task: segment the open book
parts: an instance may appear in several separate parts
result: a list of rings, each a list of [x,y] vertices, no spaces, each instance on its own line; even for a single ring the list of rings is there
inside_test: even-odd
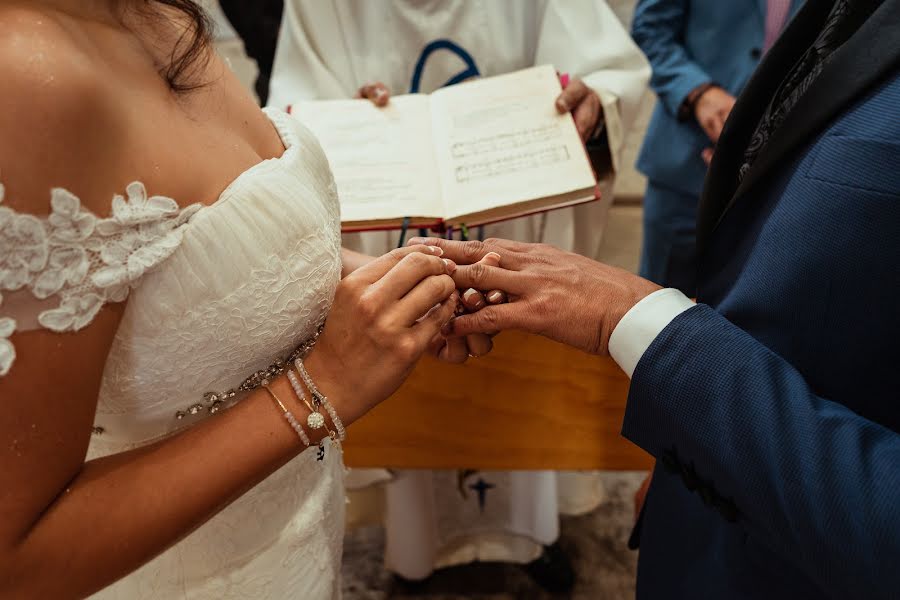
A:
[[[596,180],[571,116],[558,114],[554,103],[561,89],[554,67],[541,66],[509,74],[454,85],[427,95],[416,94],[392,97],[387,108],[377,108],[367,100],[306,101],[293,105],[291,112],[317,135],[332,166],[341,203],[342,225],[345,231],[399,228],[406,217],[412,227],[480,225],[597,199]]]

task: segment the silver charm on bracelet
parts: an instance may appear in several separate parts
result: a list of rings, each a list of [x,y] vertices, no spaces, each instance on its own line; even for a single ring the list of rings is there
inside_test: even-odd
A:
[[[305,367],[302,358],[298,358],[293,362],[296,368],[313,397],[315,405],[317,409],[321,406],[325,408],[331,419],[337,435],[337,441],[342,442],[346,440],[346,431],[344,426],[334,407],[330,403],[327,397],[319,391]]]
[[[287,369],[287,376],[295,393],[302,402],[311,410],[307,418],[307,424],[312,430],[317,430],[325,426],[325,419],[318,410],[318,407],[311,406],[301,383],[297,377],[293,370]]]
[[[325,427],[327,435],[335,443],[337,448],[342,451],[338,435],[335,431],[329,430],[326,426],[325,420],[319,411],[319,406],[311,404],[300,381],[294,371],[288,368],[286,372],[289,381],[297,397],[310,411],[307,417],[307,424],[311,429],[316,430]],[[324,439],[318,443],[317,457],[317,461],[323,461],[325,457]],[[310,392],[312,395],[312,388]]]

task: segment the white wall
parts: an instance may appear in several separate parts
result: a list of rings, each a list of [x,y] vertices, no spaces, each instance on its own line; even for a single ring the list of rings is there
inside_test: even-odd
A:
[[[634,169],[634,164],[655,104],[655,95],[649,90],[645,93],[640,112],[627,138],[622,163],[623,168],[617,179],[616,188],[616,199],[638,199],[643,197],[646,184],[646,179]],[[637,0],[608,0],[608,3],[623,23],[626,28],[630,30],[631,20]]]

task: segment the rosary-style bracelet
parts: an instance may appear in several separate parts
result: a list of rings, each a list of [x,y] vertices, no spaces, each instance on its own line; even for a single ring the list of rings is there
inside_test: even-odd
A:
[[[288,378],[296,396],[307,408],[310,411],[307,417],[307,424],[311,429],[316,430],[326,426],[324,418],[309,401],[303,388],[295,373],[289,367],[286,372]],[[325,456],[324,438],[318,443],[317,456],[317,461],[323,461]],[[326,428],[326,432],[332,440],[336,440],[336,433]]]
[[[299,400],[306,405],[310,412],[307,418],[307,424],[311,429],[316,430],[325,426],[325,419],[320,413],[318,405],[314,406],[309,403],[306,394],[300,381],[293,370],[288,369],[286,373],[292,387]]]
[[[310,411],[306,422],[311,429],[316,430],[324,427],[329,437],[338,449],[342,450],[341,443],[345,437],[345,431],[342,424],[330,404],[325,405],[331,417],[337,431],[328,428],[324,417],[320,411],[322,405],[314,385],[307,385],[313,398],[313,403],[310,403],[303,386],[294,371],[287,369],[286,373],[290,383],[297,397]],[[321,440],[318,446],[317,460],[322,461],[325,455],[324,440]],[[344,432],[343,438],[340,432]]]
[[[346,438],[346,430],[334,407],[330,403],[327,397],[319,391],[305,367],[302,358],[296,358],[294,364],[314,400],[314,403],[317,409],[321,406],[327,411],[337,433],[339,441],[343,442]]]
[[[258,371],[249,376],[237,387],[221,393],[207,392],[203,397],[208,406],[209,413],[215,413],[240,392],[245,392],[264,387],[282,411],[285,418],[306,447],[312,446],[312,442],[300,422],[269,387],[271,380],[285,372],[298,399],[311,411],[305,422],[314,431],[324,427],[328,436],[339,450],[346,437],[346,429],[334,408],[314,384],[302,361],[310,352],[324,329],[324,322],[317,327],[313,336],[301,344],[285,360],[279,359],[267,368]],[[176,412],[176,419],[181,420],[189,414],[196,415],[204,409],[204,404],[196,403],[187,409]],[[312,404],[308,399],[301,384],[296,375],[290,368],[292,362],[297,369],[312,397]],[[322,461],[325,455],[324,440],[319,442],[317,460]],[[327,427],[326,418],[320,413],[323,406],[333,423],[334,430]]]

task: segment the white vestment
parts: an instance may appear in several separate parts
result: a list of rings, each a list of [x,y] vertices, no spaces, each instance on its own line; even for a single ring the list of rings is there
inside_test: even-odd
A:
[[[485,236],[550,243],[594,258],[598,254],[612,197],[612,183],[626,132],[636,112],[650,74],[646,61],[605,1],[595,0],[525,0],[513,2],[478,0],[287,0],[271,80],[269,104],[283,109],[301,100],[351,98],[363,84],[381,81],[394,93],[431,92],[451,82],[471,77],[496,75],[542,64],[553,64],[558,70],[582,79],[600,95],[614,170],[601,181],[602,201],[485,227]],[[389,487],[387,517],[387,566],[408,578],[426,577],[434,567],[475,560],[531,561],[540,554],[540,544],[550,544],[559,535],[557,514],[561,504],[578,511],[591,510],[600,500],[601,490],[595,477],[547,472],[493,473],[401,472]],[[397,231],[344,235],[344,245],[375,256],[398,245]],[[557,500],[557,478],[577,482],[575,494],[563,491]]]

